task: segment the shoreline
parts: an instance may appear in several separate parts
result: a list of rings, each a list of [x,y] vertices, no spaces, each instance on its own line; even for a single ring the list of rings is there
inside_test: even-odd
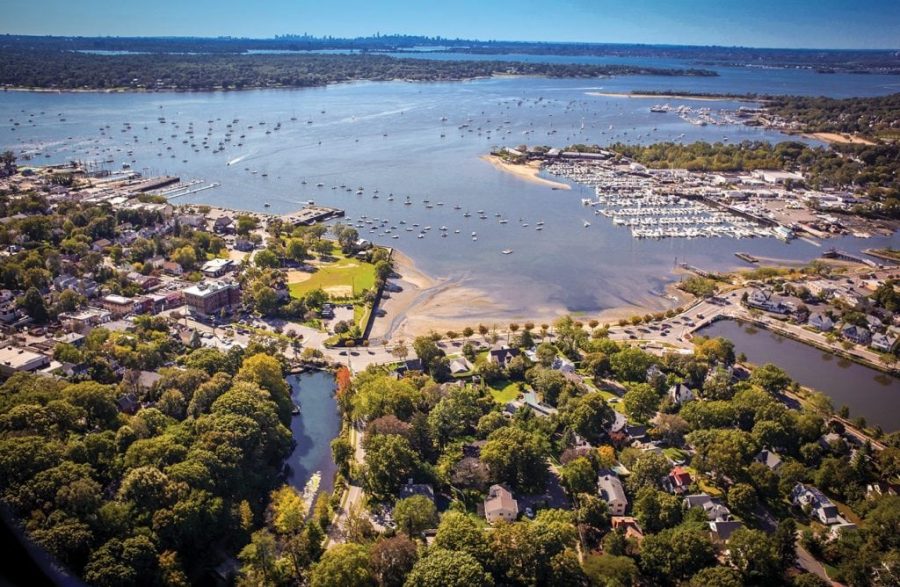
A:
[[[434,332],[443,334],[450,330],[458,332],[468,326],[474,329],[480,324],[504,332],[510,322],[552,324],[556,319],[568,315],[585,322],[592,319],[613,326],[620,320],[690,304],[692,297],[677,289],[677,282],[668,284],[663,293],[646,292],[634,303],[608,308],[592,312],[571,312],[560,306],[545,306],[530,308],[527,315],[519,309],[504,305],[491,293],[468,285],[465,278],[439,278],[429,275],[418,268],[413,260],[395,248],[393,252],[394,271],[399,277],[392,279],[393,283],[402,287],[401,291],[386,291],[390,297],[384,297],[379,307],[385,314],[375,318],[369,339],[371,344],[380,344],[391,341],[408,340]]]
[[[845,144],[868,145],[876,145],[877,143],[863,137],[854,135],[845,136],[844,134],[827,132],[814,132],[810,133],[800,133],[804,137],[825,142],[829,144]]]
[[[515,176],[521,179],[534,183],[547,186],[559,190],[571,190],[571,185],[543,178],[539,176],[541,165],[539,162],[530,162],[526,164],[514,164],[506,162],[494,155],[484,155],[479,158],[489,163],[497,169],[504,172]]]
[[[626,93],[622,92],[586,92],[586,95],[598,97],[626,98],[645,99],[673,99],[684,100],[707,101],[765,102],[765,100],[747,97],[720,95],[722,96],[709,95],[668,94]]]

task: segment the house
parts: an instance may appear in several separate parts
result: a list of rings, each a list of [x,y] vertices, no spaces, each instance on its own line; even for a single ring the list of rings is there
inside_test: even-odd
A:
[[[679,405],[686,403],[695,399],[693,392],[688,387],[681,383],[674,384],[676,385],[671,386],[668,392],[668,396],[674,404]]]
[[[144,275],[136,272],[130,272],[127,276],[129,280],[139,286],[145,292],[150,290],[160,285],[161,281],[157,277]]]
[[[864,345],[868,345],[871,340],[871,334],[868,329],[852,324],[848,324],[842,328],[841,333],[844,338],[856,344]]]
[[[230,308],[240,303],[241,299],[240,287],[235,283],[206,281],[187,288],[183,291],[185,303],[191,311],[203,315],[213,314],[221,310]]]
[[[755,461],[759,462],[767,466],[771,470],[777,472],[783,463],[782,460],[778,454],[768,449],[763,449],[754,457]]]
[[[688,509],[698,508],[703,510],[706,515],[708,521],[727,521],[732,519],[730,511],[727,507],[712,498],[706,493],[685,496],[684,507]]]
[[[575,366],[572,362],[565,358],[559,357],[555,357],[551,366],[552,369],[557,370],[563,373],[575,373]]]
[[[810,515],[814,517],[824,524],[829,525],[835,524],[839,522],[839,513],[837,507],[818,489],[812,486],[808,486],[801,483],[797,483],[791,493],[791,500],[793,504],[799,507],[810,509]]]
[[[50,360],[48,356],[33,351],[10,345],[7,345],[0,348],[0,375],[9,376],[17,372],[33,372],[46,367],[50,365]]]
[[[833,283],[823,280],[816,280],[805,282],[805,287],[809,290],[810,294],[821,299],[826,299],[832,296],[835,291],[835,287]]]
[[[490,350],[488,356],[488,361],[498,364],[502,368],[506,368],[509,361],[520,354],[520,352],[518,348],[501,347],[499,348]]]
[[[501,485],[495,484],[489,488],[488,498],[484,500],[484,514],[488,522],[492,524],[498,521],[503,520],[509,522],[515,521],[518,515],[518,505],[511,492]]]
[[[452,375],[460,375],[467,372],[471,371],[472,367],[471,365],[465,357],[460,357],[452,360],[449,365],[450,371]]]
[[[885,334],[880,333],[876,333],[872,336],[871,343],[871,347],[875,350],[883,352],[890,352],[894,345],[896,339]]]
[[[430,500],[433,504],[435,501],[435,497],[433,487],[429,484],[414,484],[411,478],[407,483],[400,487],[399,498],[404,499],[418,495],[423,496]]]
[[[408,371],[413,371],[424,372],[424,366],[421,360],[417,358],[406,360],[397,367],[395,371],[399,374],[402,374]]]
[[[790,307],[779,300],[775,300],[768,296],[760,290],[754,290],[748,295],[746,304],[750,307],[773,313],[785,315],[790,313]]]
[[[181,276],[184,272],[182,267],[179,263],[172,261],[166,261],[161,264],[161,268],[164,273],[175,276]]]
[[[822,332],[830,332],[834,327],[834,322],[826,315],[818,313],[812,313],[808,320],[808,324],[814,328]]]
[[[230,259],[225,259],[217,258],[208,261],[202,266],[201,271],[202,274],[207,277],[221,277],[230,271],[234,270],[234,262]]]
[[[140,407],[140,404],[136,396],[132,393],[126,393],[118,398],[116,403],[119,411],[128,414],[132,415],[136,413]]]
[[[663,487],[669,492],[678,495],[684,494],[688,491],[693,480],[689,472],[684,469],[680,466],[675,466],[663,480]]]
[[[229,234],[234,232],[234,221],[231,217],[227,216],[223,216],[216,218],[213,224],[213,229],[215,233],[222,234]]]
[[[743,523],[735,520],[716,520],[708,522],[712,539],[716,542],[723,543],[727,542],[735,531],[743,527]]]
[[[639,542],[644,538],[643,532],[636,520],[632,517],[628,516],[611,516],[611,526],[613,530],[623,530],[626,539],[631,538]]]
[[[597,484],[599,496],[608,504],[610,514],[614,516],[623,516],[627,508],[628,502],[621,482],[618,477],[610,472],[604,472],[599,475]]]
[[[87,332],[92,328],[98,325],[108,323],[112,318],[112,313],[104,309],[91,308],[82,311],[70,313],[63,313],[58,316],[60,320],[66,330],[83,334]]]

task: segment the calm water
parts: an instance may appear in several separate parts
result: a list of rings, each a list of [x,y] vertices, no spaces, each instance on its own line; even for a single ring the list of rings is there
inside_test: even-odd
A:
[[[864,416],[868,423],[880,425],[886,432],[900,429],[900,402],[897,397],[900,392],[900,379],[822,351],[816,348],[765,330],[755,329],[730,320],[722,320],[702,329],[700,333],[706,336],[723,337],[733,341],[737,352],[743,352],[750,362],[757,364],[774,363],[785,370],[791,377],[802,385],[816,389],[830,397],[835,408],[845,405],[849,406],[851,417]]]
[[[337,468],[332,458],[330,443],[340,432],[341,423],[334,395],[334,380],[331,374],[326,372],[312,372],[299,375],[290,376],[288,380],[292,387],[294,400],[301,405],[301,414],[292,419],[291,430],[297,445],[286,462],[290,469],[289,483],[299,490],[303,490],[311,475],[318,472],[322,475],[320,491],[331,491]]]
[[[536,78],[502,78],[452,83],[353,83],[306,90],[187,94],[0,93],[0,146],[33,153],[37,163],[62,162],[75,157],[118,170],[124,161],[147,174],[172,173],[222,185],[175,200],[262,211],[290,213],[309,201],[343,208],[353,220],[363,215],[391,221],[400,237],[362,231],[362,237],[403,249],[427,272],[481,290],[500,302],[511,319],[565,312],[592,312],[633,303],[661,309],[663,301],[653,294],[675,279],[671,271],[676,258],[711,269],[726,269],[738,264],[732,253],[742,250],[764,257],[809,259],[823,250],[799,240],[787,245],[774,239],[638,241],[603,217],[589,215],[579,199],[589,194],[580,188],[558,192],[497,171],[479,158],[496,145],[643,142],[678,140],[785,140],[783,135],[757,128],[738,126],[694,126],[674,116],[649,113],[653,100],[590,96],[588,92],[679,88],[706,91],[748,91],[747,67],[720,78],[626,77],[591,80],[556,80]],[[890,92],[878,76],[853,76],[854,86],[841,85],[838,77],[804,72],[766,72],[750,71],[763,80],[784,79],[795,92],[802,86],[839,96],[850,87],[859,94]],[[897,245],[896,238],[861,240],[849,238],[832,242],[843,249]],[[423,240],[406,231],[401,221],[434,228]],[[232,123],[232,139],[221,152],[213,153],[228,130]],[[737,106],[728,102],[702,102],[713,109]],[[448,227],[449,238],[439,238],[440,226]],[[500,226],[495,212],[510,220]],[[537,221],[545,221],[543,232],[535,231]],[[752,91],[772,91],[770,86],[761,85]],[[515,255],[500,255],[503,249],[514,249]],[[208,138],[209,149],[202,149],[201,139]],[[489,220],[476,218],[483,208]],[[582,228],[588,217],[594,226]],[[352,190],[330,188],[343,184]],[[408,195],[414,205],[402,204]],[[673,105],[689,102],[665,100]]]

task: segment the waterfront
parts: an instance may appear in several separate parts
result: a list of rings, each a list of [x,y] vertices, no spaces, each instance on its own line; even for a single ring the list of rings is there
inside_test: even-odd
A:
[[[462,288],[485,303],[476,320],[548,319],[566,312],[595,313],[615,307],[662,309],[673,302],[660,296],[676,280],[675,260],[718,271],[740,265],[732,253],[742,250],[760,258],[810,259],[823,250],[802,240],[786,244],[774,239],[721,240],[713,246],[705,239],[636,240],[603,217],[584,227],[587,216],[579,201],[593,191],[581,186],[559,191],[498,171],[481,157],[497,144],[548,144],[714,140],[788,140],[777,132],[742,126],[696,126],[677,118],[648,112],[653,100],[587,95],[636,89],[690,89],[682,84],[717,84],[715,88],[696,86],[699,91],[748,91],[737,82],[745,72],[738,71],[733,78],[688,78],[632,76],[593,80],[501,78],[451,83],[353,83],[306,90],[152,94],[52,93],[7,92],[0,95],[0,120],[22,122],[16,131],[6,124],[0,130],[0,145],[35,153],[34,164],[59,163],[71,158],[96,161],[111,169],[126,163],[145,174],[168,173],[221,185],[172,200],[284,214],[295,211],[307,201],[342,208],[356,224],[362,216],[398,227],[389,234],[366,225],[361,237],[401,249],[446,291]],[[895,237],[866,239],[842,238],[826,243],[849,251],[895,244]],[[854,76],[868,94],[890,91],[878,76]],[[807,71],[794,77],[814,79],[821,92],[825,77]],[[736,108],[737,102],[704,102],[712,108]],[[400,227],[434,227],[422,237]],[[448,227],[446,239],[438,235],[439,226]],[[668,100],[673,106],[691,101]],[[496,213],[510,221],[501,225]]]
[[[698,334],[714,337],[721,336],[734,342],[736,352],[745,354],[750,362],[755,364],[774,363],[785,370],[792,378],[802,385],[818,390],[828,396],[836,409],[846,404],[850,409],[851,418],[863,416],[869,425],[878,425],[887,432],[900,430],[900,405],[897,401],[897,395],[900,391],[900,379],[836,356],[813,347],[768,331],[754,328],[731,320],[722,320],[700,330]]]
[[[288,471],[288,482],[302,494],[315,474],[322,476],[317,491],[332,492],[334,484],[334,478],[337,468],[333,460],[330,445],[331,440],[339,434],[341,426],[340,417],[334,395],[334,378],[329,372],[316,371],[288,377],[292,389],[292,399],[301,406],[301,413],[293,418],[291,424],[292,435],[296,443],[295,448],[286,460]],[[316,492],[310,492],[309,498],[314,498]]]

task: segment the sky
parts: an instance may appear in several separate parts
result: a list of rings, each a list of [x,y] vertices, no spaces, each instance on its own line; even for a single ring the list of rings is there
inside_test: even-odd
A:
[[[131,0],[3,0],[0,33],[50,35],[111,36],[233,36],[268,38],[278,34],[304,34],[349,37],[396,33],[487,40],[568,41],[610,43],[680,44],[794,48],[863,48],[900,49],[900,0],[437,0],[150,0],[138,3]]]

